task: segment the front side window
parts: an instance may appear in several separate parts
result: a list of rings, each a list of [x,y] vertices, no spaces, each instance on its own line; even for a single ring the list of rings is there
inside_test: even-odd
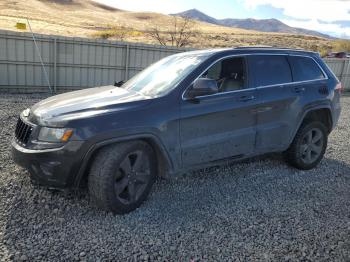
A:
[[[139,73],[124,84],[122,88],[143,94],[144,95],[150,97],[157,97],[165,95],[175,88],[178,83],[182,80],[201,63],[207,59],[210,54],[206,53],[184,53],[170,56],[162,59]]]
[[[308,57],[294,56],[290,56],[289,59],[293,74],[293,78],[295,82],[302,81],[324,79],[325,77],[323,73],[319,67],[314,60]]]
[[[271,85],[284,84],[292,82],[292,76],[289,64],[286,56],[282,55],[254,55],[249,57],[249,67],[252,77],[253,85],[256,87],[267,86]]]
[[[245,67],[244,58],[240,57],[230,58],[221,60],[217,62],[206,71],[201,77],[203,78],[207,78],[217,81],[218,91],[222,93],[227,92],[240,90],[246,88],[246,72]]]

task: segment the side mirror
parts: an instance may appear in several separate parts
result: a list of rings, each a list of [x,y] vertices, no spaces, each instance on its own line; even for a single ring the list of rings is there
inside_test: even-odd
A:
[[[114,86],[119,87],[120,87],[126,82],[122,80],[123,81],[115,82]]]
[[[196,80],[195,81],[191,89],[188,90],[186,97],[190,99],[197,98],[195,97],[201,96],[210,95],[218,93],[218,86],[216,81],[211,79],[205,78],[200,78]]]

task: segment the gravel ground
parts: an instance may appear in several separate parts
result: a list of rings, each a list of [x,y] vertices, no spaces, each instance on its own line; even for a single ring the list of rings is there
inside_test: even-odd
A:
[[[207,261],[258,260],[269,261],[274,260],[350,261],[350,113],[350,97],[343,97],[343,113],[338,127],[330,136],[328,149],[325,158],[315,170],[304,172],[287,167],[279,155],[267,156],[242,163],[219,167],[215,167],[183,175],[168,181],[161,180],[157,182],[147,202],[134,212],[123,216],[114,216],[90,206],[86,190],[82,190],[73,193],[49,191],[31,184],[27,172],[13,163],[10,154],[10,142],[18,113],[44,97],[29,95],[0,95],[0,260],[48,260],[52,261],[73,260],[118,260]]]

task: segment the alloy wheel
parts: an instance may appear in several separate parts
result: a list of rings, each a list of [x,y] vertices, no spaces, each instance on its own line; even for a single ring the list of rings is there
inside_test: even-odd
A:
[[[300,150],[302,161],[307,164],[311,164],[317,160],[322,153],[324,140],[324,136],[321,130],[317,128],[314,128],[310,130],[303,136],[302,141],[302,143],[300,147]]]
[[[137,150],[128,154],[121,163],[116,175],[115,183],[114,187],[115,189],[115,193],[119,201],[126,205],[132,204],[138,201],[141,196],[144,192],[147,186],[151,179],[150,171],[151,173],[150,165],[149,161],[145,152],[141,150]]]

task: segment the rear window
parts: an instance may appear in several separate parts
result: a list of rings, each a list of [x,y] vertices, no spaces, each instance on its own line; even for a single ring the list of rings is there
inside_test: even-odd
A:
[[[253,84],[255,87],[272,85],[288,83],[292,82],[292,77],[290,67],[286,56],[280,55],[261,55],[259,56],[253,56],[249,57],[249,67],[251,71],[253,82]]]
[[[325,77],[323,73],[319,67],[313,59],[308,57],[294,56],[290,56],[289,59],[291,65],[293,76],[294,81],[304,81],[313,80],[324,79]]]

